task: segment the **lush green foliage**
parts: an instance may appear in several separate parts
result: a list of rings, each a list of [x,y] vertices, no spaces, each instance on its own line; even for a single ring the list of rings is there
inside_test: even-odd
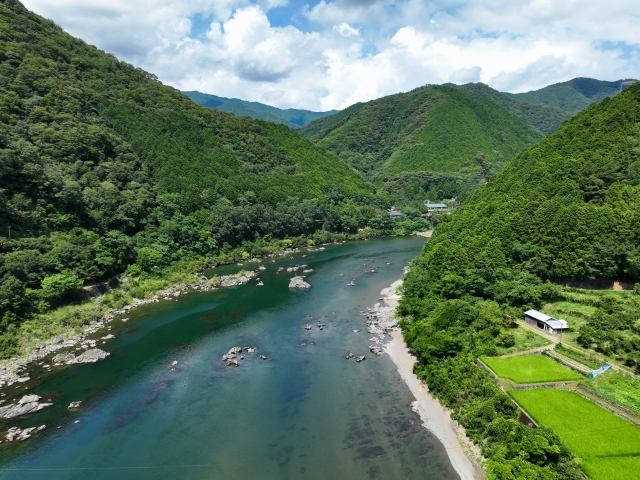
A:
[[[542,134],[529,123],[486,96],[473,96],[454,86],[426,86],[407,93],[392,95],[365,103],[358,103],[334,115],[317,120],[299,130],[304,136],[336,153],[360,171],[370,175],[382,172],[389,174],[426,171],[435,172],[455,172],[465,167],[475,170],[480,178],[493,168],[499,168],[522,149],[541,138]]]
[[[571,113],[576,113],[585,109],[594,102],[600,102],[607,97],[612,97],[621,91],[621,83],[625,80],[611,81],[602,81],[590,78],[579,77],[568,81],[550,85],[539,90],[515,94],[507,94],[518,100],[528,102],[534,104],[546,105],[556,107]]]
[[[583,377],[577,374],[555,362],[541,355],[528,355],[508,358],[486,357],[480,359],[500,377],[509,379],[519,384],[581,380]]]
[[[322,230],[322,238],[338,234],[354,234],[363,226],[375,234],[397,230],[372,187],[341,160],[283,126],[200,107],[171,87],[164,86],[153,76],[64,33],[58,26],[28,11],[16,0],[0,0],[0,234],[0,338],[6,355],[21,321],[38,315],[77,289],[78,282],[109,278],[137,262],[141,271],[158,274],[175,261],[223,255],[243,244],[269,245],[272,239],[288,237],[309,239]]]
[[[404,284],[404,295],[399,308],[406,340],[420,360],[419,370],[436,396],[455,409],[464,405],[475,414],[460,417],[464,426],[473,432],[492,462],[490,467],[501,479],[519,475],[502,457],[494,457],[490,423],[512,421],[513,415],[493,406],[503,395],[473,363],[477,356],[496,353],[499,344],[511,343],[503,335],[514,318],[521,318],[523,309],[538,308],[555,301],[575,302],[587,296],[560,288],[548,280],[563,278],[584,279],[624,275],[639,279],[640,271],[636,266],[640,241],[637,212],[640,200],[640,85],[633,85],[612,99],[591,107],[564,123],[556,132],[521,153],[490,182],[473,193],[451,216],[444,217],[419,257],[415,259]],[[591,346],[604,351],[610,347],[630,365],[637,365],[638,349],[635,316],[619,311],[634,308],[634,298],[612,294],[613,302],[601,297],[588,300],[595,309],[593,329],[579,332]],[[569,456],[548,464],[558,476],[575,477],[577,473]],[[514,440],[512,448],[528,453],[532,447]],[[481,412],[486,412],[490,420],[476,428]],[[471,395],[468,383],[484,393]],[[595,323],[606,321],[607,329],[597,329]],[[490,399],[492,406],[483,408]]]
[[[640,416],[640,379],[631,377],[630,375],[616,371],[609,371],[604,374],[598,376],[592,379],[586,379],[584,383],[591,389],[597,393],[631,410]]]
[[[339,110],[333,110],[325,112],[316,112],[298,109],[282,109],[257,102],[253,102],[237,99],[231,99],[203,93],[196,91],[186,91],[182,93],[198,104],[210,108],[214,108],[240,116],[248,116],[252,118],[285,125],[290,128],[295,129],[306,125],[316,119],[335,114]]]
[[[512,95],[495,90],[488,86],[482,83],[470,83],[458,87],[475,96],[485,96],[490,97],[516,115],[525,119],[539,130],[545,134],[553,133],[560,125],[565,120],[571,117],[571,113],[554,106],[532,103],[530,103]]]
[[[591,465],[595,465],[608,456],[613,467],[616,463],[614,459],[622,457],[637,457],[640,453],[640,428],[622,419],[573,392],[554,389],[541,388],[530,390],[510,390],[510,394],[538,423],[552,428],[575,455],[581,458],[584,469],[595,480],[599,479],[628,478],[632,477],[615,476],[599,469],[591,471]]]

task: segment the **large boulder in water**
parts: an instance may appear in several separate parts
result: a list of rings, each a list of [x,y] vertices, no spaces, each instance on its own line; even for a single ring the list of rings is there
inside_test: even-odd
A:
[[[289,284],[289,288],[292,289],[306,289],[311,288],[311,285],[305,281],[303,276],[296,276],[291,279]]]

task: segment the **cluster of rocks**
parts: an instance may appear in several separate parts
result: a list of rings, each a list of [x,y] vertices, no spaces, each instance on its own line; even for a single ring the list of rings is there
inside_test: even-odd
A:
[[[74,401],[76,402],[71,402],[69,406],[68,405],[68,410],[75,410],[80,408],[82,403],[82,401]]]
[[[365,356],[356,356],[354,353],[350,352],[345,357],[345,359],[349,360],[353,358],[358,363],[359,363],[365,360]]]
[[[7,433],[5,437],[6,441],[10,442],[17,441],[23,441],[29,438],[34,434],[39,432],[45,429],[47,425],[42,425],[38,427],[33,427],[22,429],[15,427],[10,428]]]
[[[306,278],[303,276],[295,276],[290,280],[289,287],[291,289],[306,289],[311,288],[311,285],[304,280]]]
[[[317,326],[319,330],[323,330],[326,326],[326,325],[318,321]],[[307,330],[311,330],[313,327],[313,325],[311,324],[304,325],[304,327]]]
[[[54,362],[54,366],[90,363],[95,363],[104,359],[111,354],[100,349],[96,348],[85,351],[76,357],[72,352],[66,352],[55,355],[52,360]]]
[[[366,311],[359,312],[367,318],[367,332],[374,336],[368,340],[372,343],[368,346],[371,352],[378,356],[382,355],[384,351],[382,347],[382,343],[386,336],[386,332],[398,326],[395,317],[395,307],[384,305],[377,303],[373,307],[369,307]]]
[[[24,395],[17,403],[5,406],[0,408],[0,418],[7,419],[30,414],[52,405],[52,403],[41,403],[40,401],[41,397],[37,395]]]
[[[227,366],[231,366],[236,367],[240,366],[239,360],[245,360],[245,354],[251,354],[257,351],[257,347],[251,347],[247,346],[241,347],[236,346],[231,348],[228,352],[221,357],[222,361],[227,362]],[[263,360],[268,359],[263,354],[258,357]]]

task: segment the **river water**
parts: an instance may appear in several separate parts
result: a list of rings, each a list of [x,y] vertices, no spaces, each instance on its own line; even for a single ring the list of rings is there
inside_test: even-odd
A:
[[[328,246],[327,250],[264,261],[267,270],[260,273],[262,288],[253,281],[244,286],[182,296],[179,300],[146,305],[132,311],[126,324],[117,319],[112,324],[116,338],[102,347],[112,355],[98,364],[67,367],[47,375],[33,371],[28,390],[54,402],[53,406],[26,418],[0,424],[0,432],[12,426],[48,426],[39,438],[17,444],[0,444],[0,478],[31,479],[323,479],[439,479],[458,478],[441,443],[420,425],[419,417],[409,408],[413,398],[388,356],[372,357],[361,310],[376,303],[380,290],[402,276],[402,267],[418,254],[425,239],[413,237],[380,239]],[[287,288],[291,273],[275,271],[277,267],[304,263],[315,270],[306,278],[313,287],[305,291],[291,291]],[[258,352],[247,356],[238,368],[229,367],[220,359],[232,346],[257,346]],[[367,356],[361,364],[343,357],[349,352]],[[84,407],[76,412],[68,412],[67,405],[81,399]],[[326,329],[304,330],[304,323],[326,323]],[[241,267],[229,266],[214,270],[220,274],[236,271]],[[169,366],[174,359],[180,363],[174,372]],[[356,287],[345,286],[355,277]],[[365,275],[365,266],[377,272]]]

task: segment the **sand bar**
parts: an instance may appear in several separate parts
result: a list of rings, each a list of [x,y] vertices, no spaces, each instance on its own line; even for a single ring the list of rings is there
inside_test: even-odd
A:
[[[423,422],[423,426],[433,433],[444,446],[454,468],[462,480],[486,479],[486,475],[476,461],[471,459],[470,456],[478,458],[480,454],[477,446],[472,443],[466,436],[463,429],[452,420],[449,411],[445,408],[429,393],[428,388],[413,372],[413,368],[416,358],[410,354],[399,329],[395,329],[391,334],[392,340],[385,345],[385,350],[397,366],[400,376],[409,388],[416,399],[412,404],[413,409],[419,414]],[[384,299],[386,305],[396,307],[400,296],[393,294]],[[395,288],[403,282],[399,281],[393,283],[391,288],[384,289],[381,293],[382,295],[395,293]]]

